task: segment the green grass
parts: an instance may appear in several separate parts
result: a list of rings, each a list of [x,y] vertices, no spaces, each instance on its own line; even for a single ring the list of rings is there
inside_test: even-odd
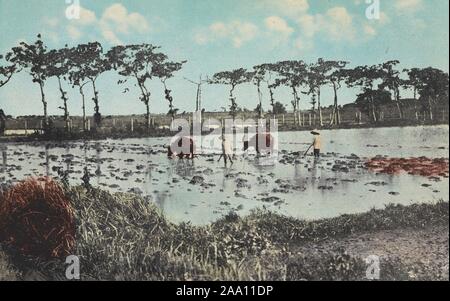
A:
[[[96,189],[89,191],[79,186],[67,190],[76,212],[77,233],[75,254],[80,257],[82,280],[295,280],[364,280],[367,264],[360,258],[351,256],[342,251],[316,254],[299,254],[293,246],[307,242],[343,237],[356,233],[401,228],[422,228],[434,225],[449,225],[449,202],[404,206],[389,205],[384,209],[356,215],[346,215],[335,218],[316,221],[304,221],[265,211],[256,211],[244,218],[231,214],[207,226],[193,226],[187,223],[171,224],[155,206],[132,194],[112,194]],[[51,279],[60,279],[64,277],[65,266],[64,259],[44,262],[36,259],[10,255],[15,268],[21,271],[32,269],[38,270]],[[411,268],[395,260],[381,262],[382,280],[406,280]],[[3,275],[4,264],[0,252],[0,277],[14,277],[14,272]]]

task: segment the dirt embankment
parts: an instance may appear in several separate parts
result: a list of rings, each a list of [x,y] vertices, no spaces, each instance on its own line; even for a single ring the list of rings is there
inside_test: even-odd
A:
[[[301,253],[315,253],[328,252],[332,251],[337,252],[344,250],[347,254],[364,259],[374,256],[378,256],[381,262],[396,261],[400,262],[412,268],[408,271],[408,276],[412,280],[420,279],[439,280],[449,280],[449,229],[448,225],[442,225],[440,226],[430,226],[423,229],[416,229],[410,228],[378,231],[371,233],[352,234],[346,237],[335,239],[331,239],[320,242],[295,246],[296,250]]]

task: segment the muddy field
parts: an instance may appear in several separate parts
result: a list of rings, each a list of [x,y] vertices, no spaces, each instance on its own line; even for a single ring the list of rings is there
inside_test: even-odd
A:
[[[218,155],[201,155],[193,161],[167,158],[165,146],[169,143],[169,138],[148,138],[87,142],[8,144],[1,144],[0,180],[4,183],[12,183],[31,176],[48,175],[59,178],[67,177],[71,184],[81,184],[85,166],[89,172],[91,184],[113,192],[133,192],[141,195],[156,203],[170,220],[176,222],[189,221],[195,224],[206,224],[232,211],[244,216],[253,208],[266,208],[285,215],[311,220],[332,217],[347,213],[365,212],[373,208],[382,208],[389,203],[408,204],[441,200],[448,201],[448,160],[449,154],[448,126],[361,129],[322,131],[324,155],[318,160],[310,156],[302,157],[312,138],[307,132],[279,132],[279,153],[277,157],[258,157],[253,153],[237,157],[233,165],[225,167],[223,162],[217,163]],[[437,172],[410,172],[419,169]]]

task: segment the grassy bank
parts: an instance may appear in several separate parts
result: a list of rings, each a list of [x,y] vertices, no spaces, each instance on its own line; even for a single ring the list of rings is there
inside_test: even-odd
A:
[[[105,280],[317,280],[364,280],[367,266],[363,258],[347,254],[344,250],[329,249],[325,252],[299,252],[297,247],[308,243],[341,239],[355,234],[397,229],[423,229],[429,227],[449,227],[449,202],[404,206],[388,206],[382,210],[372,210],[364,214],[348,215],[316,221],[304,221],[264,211],[257,211],[244,218],[231,214],[218,221],[207,226],[198,227],[187,224],[173,224],[166,220],[154,205],[146,202],[137,196],[129,194],[113,194],[95,189],[89,191],[80,187],[67,189],[76,215],[76,249],[73,253],[80,257],[82,280],[98,279]],[[42,261],[36,258],[19,256],[12,250],[6,250],[3,254],[0,250],[0,279],[27,278],[31,271],[43,279],[64,279],[66,265],[63,260]],[[414,268],[394,258],[381,261],[381,280],[408,280]],[[414,279],[439,279],[432,270]]]

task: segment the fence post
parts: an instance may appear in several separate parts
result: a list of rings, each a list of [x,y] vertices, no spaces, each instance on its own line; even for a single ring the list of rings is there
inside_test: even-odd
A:
[[[311,126],[312,125],[311,114],[310,112],[309,114],[309,126]]]
[[[24,121],[25,135],[27,135],[28,134],[27,129],[27,120]]]
[[[134,120],[135,119],[131,118],[131,132],[135,131],[134,130]]]
[[[87,122],[87,130],[90,131],[91,129],[90,119],[88,119]]]
[[[285,125],[285,116],[283,113],[282,118],[282,124]]]

